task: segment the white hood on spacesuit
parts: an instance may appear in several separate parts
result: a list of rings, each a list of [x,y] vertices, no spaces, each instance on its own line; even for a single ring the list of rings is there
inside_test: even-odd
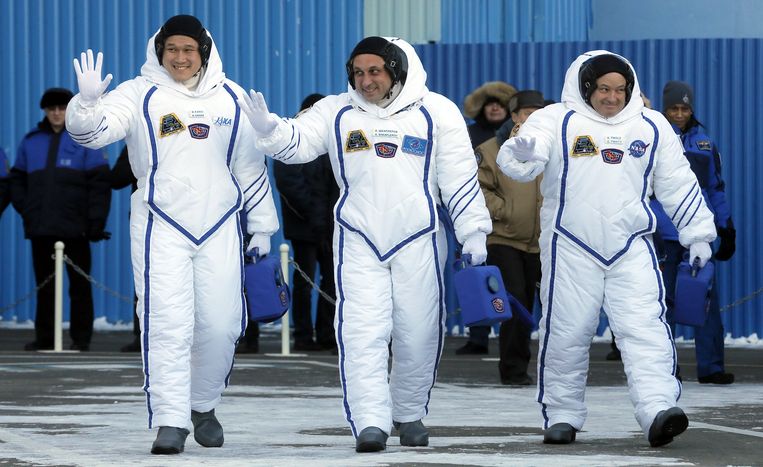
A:
[[[632,64],[628,60],[621,56],[605,50],[595,50],[581,54],[570,66],[567,71],[561,97],[562,102],[569,108],[594,120],[611,124],[618,124],[640,114],[644,106],[643,101],[640,97],[641,93],[637,76]],[[609,54],[617,56],[627,63],[633,72],[634,80],[634,84],[630,100],[626,105],[623,110],[613,117],[607,118],[598,113],[592,106],[585,102],[580,90],[580,83],[579,74],[582,64],[592,57],[605,54]]]
[[[202,76],[195,90],[189,90],[183,83],[175,81],[167,70],[160,63],[155,50],[155,38],[159,31],[158,31],[148,39],[146,54],[146,61],[141,68],[141,74],[145,79],[158,85],[168,87],[190,96],[201,96],[213,89],[224,81],[225,77],[222,67],[222,62],[213,39],[209,59],[206,65],[202,70]],[[205,32],[211,37],[209,32]]]
[[[380,118],[385,118],[390,116],[409,105],[423,98],[429,91],[426,85],[426,80],[427,76],[422,64],[417,54],[411,45],[405,41],[399,38],[389,37],[384,38],[401,48],[405,54],[408,62],[407,77],[402,89],[395,99],[387,106],[383,108],[367,101],[354,89],[348,83],[348,92],[354,104],[371,114]]]

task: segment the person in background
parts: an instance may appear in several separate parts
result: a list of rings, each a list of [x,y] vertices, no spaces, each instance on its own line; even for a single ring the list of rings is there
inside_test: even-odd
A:
[[[346,93],[325,97],[294,119],[283,119],[269,112],[263,96],[253,90],[239,102],[259,136],[257,148],[286,163],[305,163],[328,152],[341,195],[335,209],[334,256],[337,304],[335,321],[344,412],[356,439],[356,452],[382,451],[394,426],[403,446],[427,446],[430,435],[422,420],[428,412],[430,394],[435,382],[445,331],[443,268],[447,251],[444,221],[440,216],[451,216],[457,240],[463,243],[463,253],[471,255],[473,265],[486,260],[486,237],[492,226],[477,179],[477,168],[464,121],[452,101],[426,88],[426,73],[413,47],[400,38],[366,37],[356,45],[344,67],[349,85]],[[390,340],[392,357],[389,369]]]
[[[105,231],[110,205],[109,167],[107,153],[79,146],[65,126],[65,112],[73,94],[66,88],[50,88],[41,96],[40,105],[45,115],[41,122],[21,140],[11,174],[11,197],[14,207],[23,219],[25,237],[31,241],[35,277],[38,288],[54,271],[54,263],[51,258],[57,240],[65,244],[64,254],[88,275],[91,270],[91,256],[90,243],[110,239],[110,233]],[[89,281],[67,263],[66,268],[69,280],[71,350],[88,351],[91,343],[94,316],[92,290]],[[53,349],[54,333],[54,284],[50,282],[38,290],[35,323],[35,340],[25,345],[25,351]]]
[[[284,237],[291,242],[294,260],[312,281],[315,277],[316,263],[319,268],[321,289],[335,301],[335,287],[333,273],[333,208],[339,198],[339,188],[332,172],[329,156],[325,154],[306,164],[286,164],[276,160],[273,165],[276,184],[281,198]],[[293,274],[292,307],[294,326],[294,351],[337,350],[334,332],[334,304],[319,295],[314,330],[311,315],[313,290],[311,285],[300,273]],[[319,94],[311,94],[304,99],[300,107],[301,113],[325,96]]]
[[[716,229],[720,243],[713,259],[717,261],[728,261],[735,253],[736,233],[725,191],[725,184],[721,171],[721,156],[715,143],[698,120],[694,112],[694,91],[690,84],[680,81],[668,81],[663,88],[663,113],[680,136],[685,155],[695,175],[705,201],[713,214]],[[734,382],[734,374],[725,371],[724,358],[724,328],[721,320],[717,286],[710,289],[710,302],[705,325],[694,327],[698,382],[702,384],[730,384]],[[664,241],[665,257],[663,275],[666,292],[667,320],[675,331],[674,303],[676,279],[679,265],[688,251],[679,243],[679,235],[668,216],[656,200],[652,203],[657,217],[658,230]]]
[[[496,159],[501,143],[497,136],[488,140],[475,149],[479,168],[479,180],[493,223],[492,233],[487,237],[487,264],[499,267],[507,291],[520,301],[528,311],[532,312],[536,291],[536,285],[540,280],[541,269],[538,240],[540,233],[540,222],[539,215],[542,199],[540,192],[540,177],[525,183],[517,182],[505,176],[496,165]],[[499,371],[501,384],[524,386],[533,384],[533,380],[527,372],[531,355],[530,346],[531,328],[522,323],[517,316],[501,323],[499,337]],[[545,106],[542,93],[535,90],[526,90],[516,93],[509,101],[511,120],[516,124],[510,133],[515,133],[533,112]]]
[[[589,367],[589,349],[603,307],[620,347],[636,419],[652,448],[670,443],[689,426],[686,414],[676,404],[682,388],[676,377],[676,350],[665,317],[664,289],[652,237],[656,222],[648,201],[653,193],[677,225],[681,244],[688,248],[691,256],[703,266],[712,256],[710,244],[716,237],[713,215],[700,195],[696,178],[683,154],[681,143],[663,114],[644,107],[635,71],[626,58],[603,49],[580,54],[568,68],[560,102],[534,112],[515,136],[502,145],[496,162],[503,172],[518,181],[530,181],[543,172],[540,245],[542,270],[540,295],[543,309],[539,330],[538,385],[537,397],[544,420],[544,444],[571,444],[586,420],[585,389]]]
[[[231,374],[236,343],[246,330],[247,316],[242,284],[244,269],[242,229],[253,236],[245,250],[268,254],[271,236],[279,227],[263,154],[254,150],[253,133],[236,101],[245,91],[225,76],[221,59],[212,37],[196,17],[188,15],[172,16],[146,43],[146,60],[138,76],[119,85],[114,91],[104,94],[112,75],[101,78],[103,56],[89,50],[73,61],[79,89],[66,112],[67,124],[80,142],[95,149],[125,138],[131,169],[138,181],[138,190],[131,197],[131,254],[141,327],[143,366],[149,428],[159,427],[151,454],[177,454],[183,452],[189,428],[193,428],[195,441],[203,447],[222,447],[225,433],[215,413]],[[246,225],[242,227],[238,212],[244,211]]]
[[[473,149],[496,135],[501,126],[510,121],[509,108],[509,101],[517,92],[513,86],[502,81],[493,81],[485,83],[467,96],[464,101],[463,107],[465,116],[475,121],[467,127]],[[454,352],[459,355],[475,354],[480,355],[489,354],[489,345],[490,326],[470,326],[468,341]]]

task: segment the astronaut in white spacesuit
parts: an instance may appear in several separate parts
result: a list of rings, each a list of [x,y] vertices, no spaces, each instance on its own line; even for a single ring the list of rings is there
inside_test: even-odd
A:
[[[223,430],[214,413],[230,375],[236,342],[246,329],[247,318],[242,291],[243,275],[242,217],[249,233],[254,234],[248,249],[258,248],[259,254],[268,254],[271,235],[279,228],[263,155],[255,150],[252,129],[236,102],[245,91],[224,76],[221,60],[213,40],[195,16],[181,15],[170,18],[147,43],[147,58],[139,76],[102,95],[112,77],[101,78],[102,54],[95,61],[90,50],[74,63],[80,91],[67,108],[66,124],[74,140],[94,149],[125,138],[131,167],[139,185],[131,200],[131,253],[142,335],[144,382],[150,427],[159,427],[152,454],[175,454],[183,451],[186,436],[192,426],[197,443],[214,448],[223,445]]]
[[[680,233],[680,242],[704,265],[711,256],[710,243],[716,236],[712,213],[706,208],[698,183],[684,155],[680,140],[664,117],[658,112],[644,107],[634,69],[626,59],[606,51],[593,51],[580,55],[568,69],[562,93],[562,102],[534,112],[516,135],[501,147],[497,161],[502,171],[516,180],[529,181],[543,171],[540,248],[542,264],[540,342],[538,365],[538,399],[544,419],[544,443],[565,444],[573,442],[587,415],[584,399],[590,344],[597,327],[600,308],[604,308],[622,354],[635,416],[652,447],[668,444],[689,425],[687,417],[676,405],[682,387],[675,377],[676,353],[670,329],[665,320],[665,293],[652,239],[656,221],[648,200],[653,195],[663,204]]]
[[[268,112],[263,95],[253,91],[240,103],[259,136],[256,147],[286,163],[302,163],[328,152],[341,195],[335,207],[334,253],[337,294],[336,330],[344,410],[360,452],[384,450],[393,425],[399,432],[401,445],[427,446],[429,433],[420,420],[427,414],[430,393],[435,381],[445,330],[443,268],[447,252],[446,238],[438,206],[452,219],[457,239],[476,265],[486,259],[485,237],[491,230],[491,222],[477,178],[477,167],[466,128],[457,106],[446,98],[426,89],[426,73],[411,44],[396,38],[369,37],[360,41],[352,52],[346,66],[349,83],[347,93],[325,97],[295,119],[282,119]],[[392,342],[392,367],[388,377],[388,342]]]

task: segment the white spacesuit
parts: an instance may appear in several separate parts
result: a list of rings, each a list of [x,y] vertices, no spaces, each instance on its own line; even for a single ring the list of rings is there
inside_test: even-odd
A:
[[[194,87],[176,81],[158,61],[154,36],[147,44],[147,58],[140,75],[93,102],[83,103],[78,94],[68,106],[66,124],[77,142],[95,149],[125,138],[131,167],[139,185],[131,200],[131,248],[134,277],[142,332],[143,357],[149,426],[190,428],[191,411],[207,412],[217,407],[231,371],[236,340],[244,333],[247,321],[243,292],[243,254],[241,217],[245,218],[247,231],[259,239],[260,253],[267,253],[270,236],[279,228],[263,155],[254,149],[253,131],[236,102],[243,90],[225,77],[218,51],[209,37],[208,59]]]
[[[538,364],[538,396],[546,429],[563,422],[580,431],[587,414],[584,399],[590,344],[597,326],[601,307],[606,312],[622,356],[636,418],[653,446],[669,443],[673,436],[649,433],[657,414],[675,406],[680,393],[680,383],[675,377],[676,355],[671,333],[665,321],[665,293],[652,240],[656,222],[648,200],[653,194],[673,217],[683,245],[710,255],[706,244],[715,238],[713,216],[704,203],[699,188],[674,130],[660,113],[644,107],[635,73],[628,61],[616,55],[610,66],[595,73],[588,66],[592,57],[614,54],[597,50],[579,56],[568,69],[562,94],[562,102],[534,112],[520,129],[516,139],[507,141],[501,148],[497,162],[505,174],[524,182],[543,172],[540,246],[542,265],[541,299],[543,306]],[[614,71],[618,60],[628,75],[624,108],[608,118],[596,111],[590,100],[600,76]],[[574,431],[563,441],[546,438],[546,442],[572,442]]]
[[[334,257],[338,301],[335,322],[346,417],[356,438],[365,427],[377,427],[389,435],[394,422],[405,423],[419,420],[427,413],[430,391],[434,384],[443,342],[445,317],[442,271],[448,249],[437,205],[445,209],[452,219],[458,241],[471,245],[470,237],[479,241],[484,252],[485,235],[491,231],[491,222],[477,178],[477,167],[464,121],[454,103],[426,88],[426,73],[412,46],[400,39],[387,39],[398,47],[390,47],[380,38],[366,38],[358,44],[348,63],[348,92],[326,97],[293,120],[283,120],[272,114],[273,132],[257,140],[258,149],[286,163],[304,163],[328,152],[341,195],[335,209]],[[394,82],[384,107],[365,100],[353,83],[352,58],[361,52],[382,56]],[[384,51],[360,52],[366,45],[376,41]],[[391,338],[393,359],[388,383],[388,344]],[[401,56],[389,56],[388,51],[399,48]]]

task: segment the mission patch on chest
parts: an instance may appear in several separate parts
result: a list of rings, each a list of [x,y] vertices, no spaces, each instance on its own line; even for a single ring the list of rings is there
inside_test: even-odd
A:
[[[370,145],[365,135],[361,129],[350,131],[347,137],[345,147],[345,152],[349,152],[365,150],[370,149]]]
[[[176,114],[171,113],[161,117],[160,122],[160,137],[164,137],[169,135],[183,131],[185,127]]]
[[[598,154],[598,149],[591,136],[587,135],[582,135],[576,137],[573,144],[573,149],[571,155],[572,157],[591,156]]]

